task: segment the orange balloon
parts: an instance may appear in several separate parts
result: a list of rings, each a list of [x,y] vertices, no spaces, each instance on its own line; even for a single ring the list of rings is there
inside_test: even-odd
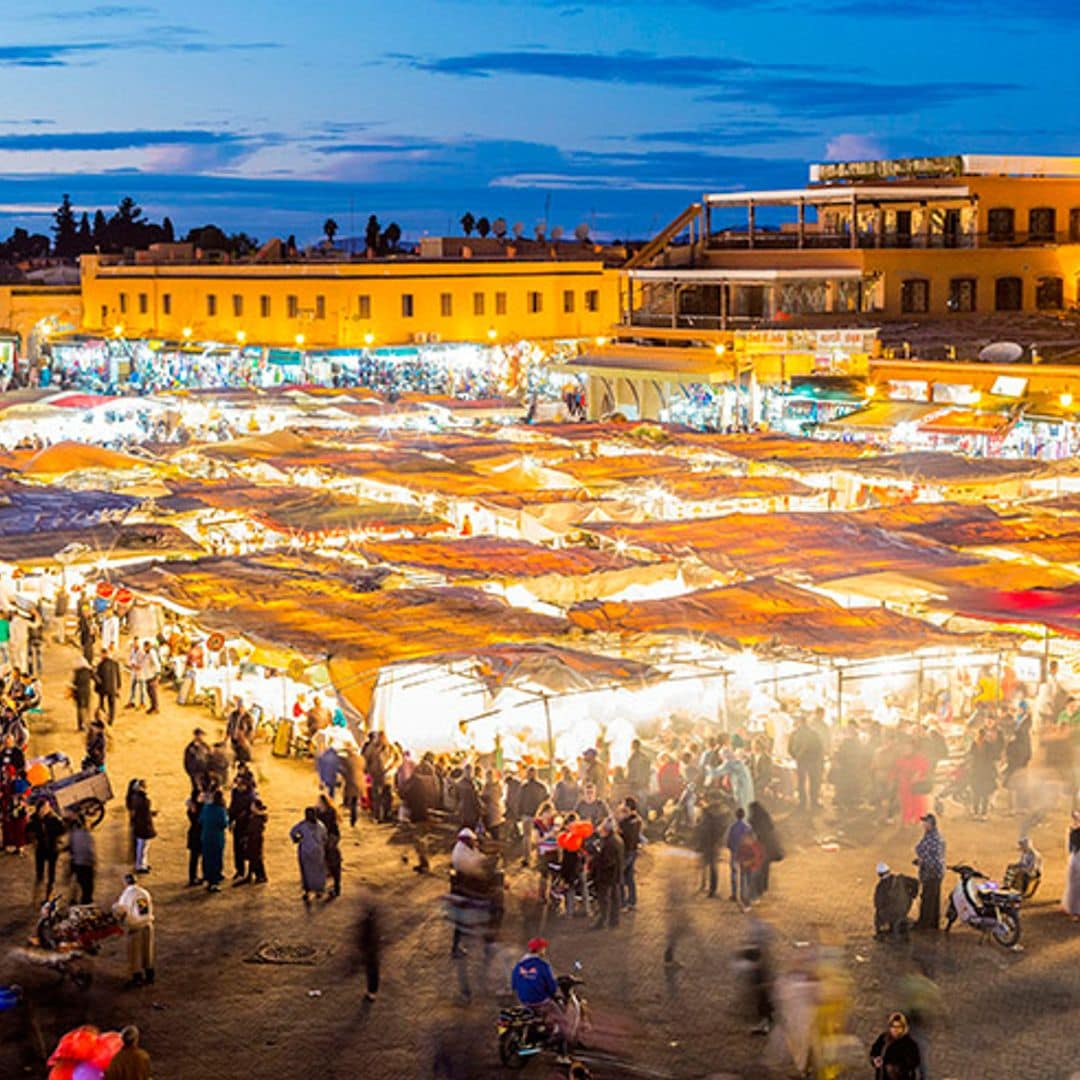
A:
[[[37,787],[48,782],[50,778],[49,769],[43,764],[38,762],[31,765],[27,771],[27,779],[32,787]]]

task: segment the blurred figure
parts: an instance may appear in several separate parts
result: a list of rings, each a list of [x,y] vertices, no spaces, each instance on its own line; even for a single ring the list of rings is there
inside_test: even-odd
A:
[[[376,903],[371,896],[364,896],[355,930],[355,941],[357,958],[364,968],[366,980],[365,1001],[375,1002],[379,990],[381,949],[380,932],[380,917]]]
[[[1062,901],[1065,912],[1075,921],[1080,921],[1080,811],[1073,811],[1067,844],[1068,858],[1066,869],[1066,883]]]

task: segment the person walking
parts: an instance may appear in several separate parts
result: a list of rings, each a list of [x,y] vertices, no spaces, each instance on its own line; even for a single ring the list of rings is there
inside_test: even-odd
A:
[[[533,823],[540,806],[548,799],[548,789],[538,778],[536,766],[529,766],[526,770],[526,777],[518,796],[518,821],[522,837],[522,866],[527,867],[530,862],[534,830]]]
[[[797,783],[800,808],[807,809],[808,805],[813,808],[820,808],[820,787],[824,765],[825,749],[821,738],[817,732],[809,726],[805,715],[801,715],[790,737],[788,748],[789,755],[795,760],[797,769]]]
[[[79,889],[78,903],[85,905],[93,903],[96,861],[96,852],[92,833],[83,818],[79,817],[74,822],[69,834],[68,847],[72,877]]]
[[[760,802],[755,801],[750,803],[747,819],[761,847],[761,864],[755,875],[755,880],[751,883],[755,897],[759,897],[768,891],[770,875],[770,864],[783,860],[784,854],[775,824],[770,814]]]
[[[916,846],[915,851],[920,887],[920,910],[917,925],[918,929],[938,931],[940,923],[940,902],[942,882],[944,876],[946,847],[944,839],[937,828],[936,816],[930,812],[920,819],[924,827],[924,835]]]
[[[56,866],[59,855],[60,841],[65,831],[63,823],[54,811],[50,801],[45,797],[36,806],[28,824],[27,833],[35,848],[35,876],[34,903],[38,903],[39,891],[44,880],[44,899],[51,897],[55,883]]]
[[[638,812],[638,803],[632,795],[626,797],[618,813],[618,828],[623,844],[624,861],[621,888],[621,900],[624,910],[632,911],[636,909],[637,899],[637,891],[635,869],[638,852],[642,843],[643,821]]]
[[[203,879],[199,875],[199,865],[202,851],[201,844],[201,832],[200,815],[202,807],[202,797],[193,793],[185,802],[185,808],[188,821],[186,840],[186,845],[188,852],[188,876],[187,887],[195,887],[203,883]]]
[[[95,679],[100,708],[105,716],[108,725],[112,726],[115,720],[116,704],[122,685],[120,667],[107,648],[103,648],[95,673]]]
[[[130,677],[130,694],[125,709],[140,708],[145,707],[147,701],[145,673],[145,652],[138,640],[132,640],[129,651],[128,662]]]
[[[244,882],[263,885],[268,880],[264,860],[264,835],[269,813],[263,801],[256,797],[252,803],[246,826],[246,846],[248,865],[248,875]]]
[[[247,828],[254,797],[254,790],[245,773],[240,772],[235,780],[231,790],[228,811],[228,827],[232,834],[234,863],[234,883],[239,884],[248,877]]]
[[[327,897],[328,901],[341,895],[341,884],[342,860],[340,848],[340,819],[336,808],[331,800],[324,794],[320,794],[316,809],[317,817],[324,827],[326,832],[325,859],[327,873],[330,877],[332,884]]]
[[[130,805],[129,809],[132,833],[135,843],[135,873],[140,874],[150,873],[151,868],[148,862],[149,844],[156,835],[153,819],[157,812],[153,810],[147,793],[145,780],[138,779],[130,793]]]
[[[920,1054],[917,1044],[910,1034],[907,1020],[902,1013],[892,1013],[889,1018],[887,1028],[874,1042],[870,1051],[870,1061],[875,1070],[875,1080],[920,1080]]]
[[[728,825],[722,805],[719,800],[719,792],[708,790],[706,803],[696,828],[697,844],[702,860],[703,883],[709,897],[715,897],[718,889],[718,875],[717,864],[720,847],[726,835]]]
[[[1073,921],[1080,921],[1080,811],[1074,810],[1071,817],[1071,826],[1067,841],[1067,849],[1066,882],[1062,900],[1063,908]]]
[[[158,651],[154,643],[147,639],[143,644],[143,654],[141,667],[143,680],[148,703],[147,708],[147,715],[156,715],[159,711],[158,688],[161,671],[161,663]]]
[[[90,663],[80,654],[76,661],[72,677],[71,688],[71,696],[76,708],[77,730],[81,731],[88,728],[91,720],[92,702],[92,696],[94,688],[94,673]]]
[[[184,752],[183,765],[191,783],[192,796],[196,796],[207,787],[208,770],[211,750],[205,740],[205,731],[198,726],[193,732],[192,740],[186,746]]]
[[[78,636],[80,647],[85,659],[89,662],[93,661],[95,634],[93,621],[90,616],[88,608],[81,604],[78,615]]]
[[[626,777],[630,795],[635,799],[637,807],[642,808],[647,806],[652,770],[652,764],[650,759],[643,749],[640,739],[634,739],[631,744],[631,752],[627,761],[626,770]]]
[[[729,899],[745,907],[751,899],[750,873],[744,868],[740,855],[744,840],[751,838],[754,833],[745,819],[745,812],[741,806],[736,808],[735,819],[727,830],[725,843],[729,856],[731,895]]]
[[[155,929],[152,897],[148,890],[136,883],[134,875],[126,874],[123,879],[125,887],[113,906],[113,914],[121,921],[127,937],[129,978],[124,988],[130,988],[153,983],[155,978]]]
[[[149,1054],[140,1047],[140,1033],[138,1028],[133,1025],[129,1025],[121,1030],[121,1048],[114,1056],[104,1072],[104,1080],[151,1080],[151,1067]]]
[[[326,860],[327,835],[326,828],[318,818],[315,807],[306,807],[303,820],[290,829],[290,839],[296,844],[302,884],[302,899],[308,903],[313,892],[320,899],[325,890],[327,873]]]
[[[107,744],[104,721],[95,718],[90,723],[86,738],[85,753],[82,764],[83,768],[91,768],[104,769],[106,760]]]
[[[988,738],[986,729],[982,728],[977,733],[969,752],[969,758],[971,770],[971,784],[974,796],[973,813],[976,819],[986,819],[991,797],[997,785],[997,773],[996,768],[997,748]]]
[[[228,826],[228,816],[225,806],[223,793],[217,788],[208,801],[203,803],[199,816],[201,854],[204,878],[208,892],[215,893],[220,892],[220,884],[223,878],[223,867],[226,831]]]
[[[601,823],[599,829],[599,846],[593,859],[591,871],[597,894],[598,916],[592,925],[592,929],[617,928],[619,924],[621,904],[621,890],[624,872],[624,848],[622,839],[613,819],[607,816]]]
[[[358,956],[365,970],[366,984],[365,1000],[373,1003],[376,999],[380,983],[381,946],[378,908],[373,898],[365,896],[356,928],[356,940]]]

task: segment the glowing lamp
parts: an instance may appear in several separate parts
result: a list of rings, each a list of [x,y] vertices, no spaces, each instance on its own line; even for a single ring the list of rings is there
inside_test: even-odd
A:
[[[244,330],[238,330],[235,335],[237,342],[242,344],[246,341],[247,335]]]
[[[124,325],[119,323],[113,326],[113,331],[114,335],[118,337],[124,333]]]
[[[295,337],[295,345],[302,347],[306,341],[304,333],[298,333]]]
[[[1068,408],[1072,406],[1073,402],[1073,395],[1069,392],[1063,392],[1059,397],[1059,402],[1063,408]]]
[[[714,346],[714,350],[717,356],[723,356],[726,352],[726,345],[722,343],[719,343]]]
[[[493,328],[488,328],[487,335],[488,339],[493,341],[497,336],[497,331]]]
[[[363,341],[366,346],[370,346],[374,343],[375,335],[371,331],[367,331],[364,335]]]
[[[192,335],[193,331],[190,326],[185,326],[182,330],[182,334],[185,339],[190,339]]]
[[[604,347],[607,343],[607,338],[602,336],[598,336],[595,341],[597,347]]]

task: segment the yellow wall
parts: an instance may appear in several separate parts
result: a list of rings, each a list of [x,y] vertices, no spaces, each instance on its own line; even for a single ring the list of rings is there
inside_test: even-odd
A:
[[[508,261],[402,262],[188,265],[111,265],[97,256],[82,257],[83,329],[91,333],[110,333],[119,325],[126,336],[180,340],[186,326],[195,340],[233,341],[241,331],[251,344],[292,346],[301,333],[307,346],[345,347],[365,345],[368,333],[374,346],[409,343],[418,335],[437,335],[437,340],[487,342],[493,328],[496,340],[591,337],[603,333],[617,319],[617,271],[604,269],[600,261]],[[403,315],[402,297],[413,296],[413,317]],[[360,296],[370,297],[370,317],[361,317]],[[586,293],[595,291],[597,311],[586,310]],[[299,314],[290,318],[287,297],[296,296]],[[530,293],[541,296],[539,312],[530,310]],[[473,297],[483,295],[483,314],[475,314]],[[573,312],[564,311],[565,292],[573,293]],[[261,297],[269,297],[269,316],[261,315]],[[505,313],[497,312],[498,293],[505,294]],[[216,296],[216,315],[209,314],[208,296]],[[234,296],[241,296],[242,314],[234,314]],[[450,315],[443,311],[443,294],[449,295]],[[322,317],[317,309],[319,297],[324,297]]]
[[[81,301],[79,287],[73,286],[1,285],[0,290],[0,329],[13,331],[19,334],[21,339],[21,352],[26,355],[31,343],[31,336],[38,323],[47,318],[55,317],[59,326],[73,328],[79,325],[81,317]]]

